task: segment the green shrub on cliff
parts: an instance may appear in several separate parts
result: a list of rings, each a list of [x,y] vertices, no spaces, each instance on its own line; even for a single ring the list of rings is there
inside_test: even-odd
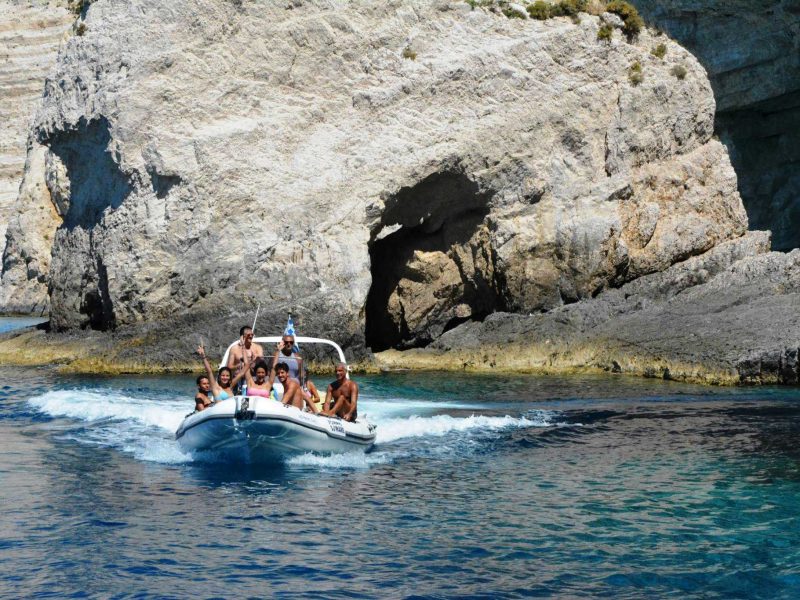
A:
[[[467,4],[469,4],[473,10],[478,7],[488,6],[492,5],[494,0],[466,0]]]
[[[675,65],[669,72],[679,80],[684,80],[687,74],[687,69],[681,65]]]
[[[667,51],[667,47],[664,43],[660,43],[655,47],[651,50],[651,54],[659,59],[663,59],[665,56]]]
[[[503,14],[508,18],[515,18],[522,19],[526,18],[525,14],[520,12],[516,9],[509,6],[507,6],[502,9]]]
[[[532,4],[527,6],[527,10],[531,18],[539,20],[546,20],[551,18],[551,5],[543,0],[538,0]]]
[[[415,60],[416,60],[417,56],[417,54],[410,46],[406,46],[403,51],[402,53],[402,57],[406,59]]]
[[[560,0],[554,3],[550,3],[543,0],[536,0],[536,2],[527,6],[527,10],[531,18],[539,20],[546,20],[553,17],[566,16],[570,17],[575,21],[578,17],[578,13],[587,11],[589,0]]]
[[[625,0],[613,0],[606,6],[606,10],[617,15],[622,19],[624,24],[623,31],[629,39],[636,38],[644,26],[644,22],[642,18],[635,7]]]
[[[613,28],[609,23],[604,23],[599,29],[597,35],[597,39],[601,41],[611,41],[613,37]]]
[[[561,0],[556,4],[552,5],[552,16],[562,16],[577,17],[579,12],[585,12],[588,5],[588,0]]]
[[[639,61],[635,61],[630,67],[628,72],[630,84],[634,86],[637,86],[643,82],[644,76],[641,63]]]

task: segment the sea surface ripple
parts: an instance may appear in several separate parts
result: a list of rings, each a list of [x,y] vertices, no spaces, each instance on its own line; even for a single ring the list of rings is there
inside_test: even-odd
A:
[[[61,377],[48,370],[1,368],[0,382],[0,597],[300,597],[333,598],[594,597],[795,598],[800,596],[799,503],[800,493],[800,390],[771,388],[717,389],[617,377],[499,377],[428,373],[362,376],[360,410],[379,426],[378,444],[370,454],[352,457],[301,456],[276,467],[198,459],[180,452],[173,433],[191,405],[193,382],[189,377]]]

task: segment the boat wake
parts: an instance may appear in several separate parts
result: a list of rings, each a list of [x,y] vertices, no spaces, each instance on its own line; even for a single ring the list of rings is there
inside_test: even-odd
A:
[[[193,457],[182,452],[174,440],[174,433],[186,412],[186,401],[166,398],[146,398],[113,391],[79,390],[51,391],[29,399],[28,403],[39,412],[50,417],[70,419],[57,424],[61,437],[92,445],[116,448],[133,455],[140,460],[164,463],[178,463],[191,461]]]
[[[449,410],[486,410],[484,406],[396,398],[377,400],[362,397],[358,408],[378,427],[376,445],[371,453],[333,456],[303,455],[287,460],[289,466],[325,468],[365,468],[394,461],[405,457],[462,455],[466,452],[477,451],[500,432],[506,430],[557,426],[557,414],[551,411],[531,411],[520,417],[473,414],[464,417],[438,413]],[[171,464],[196,461],[214,462],[222,459],[216,454],[193,455],[182,451],[173,437],[187,411],[187,398],[161,397],[147,397],[110,390],[106,391],[79,389],[51,391],[28,399],[28,403],[39,413],[51,418],[48,426],[61,437],[85,444],[118,449],[140,460]]]

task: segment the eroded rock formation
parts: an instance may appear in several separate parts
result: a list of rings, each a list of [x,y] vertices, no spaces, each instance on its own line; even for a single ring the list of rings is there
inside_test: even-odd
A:
[[[648,275],[594,298],[532,316],[496,312],[482,322],[466,323],[446,333],[427,348],[400,353],[388,352],[378,356],[383,367],[538,371],[600,370],[719,384],[748,382],[796,384],[800,381],[800,321],[794,316],[800,303],[800,249],[787,254],[769,251],[769,235],[764,232],[748,232],[746,236],[720,244],[709,252],[674,265],[664,271]]]
[[[456,324],[499,310],[531,312],[574,302],[708,250],[745,232],[747,223],[726,151],[712,139],[715,103],[702,67],[680,46],[645,32],[632,44],[617,31],[610,42],[598,41],[599,18],[585,15],[579,24],[560,18],[543,22],[506,18],[461,4],[423,2],[265,5],[198,0],[172,2],[99,0],[85,13],[84,35],[71,38],[48,82],[34,125],[35,143],[46,148],[44,161],[30,167],[25,180],[60,181],[58,211],[64,219],[56,231],[48,280],[53,328],[116,328],[192,314],[200,320],[218,319],[229,307],[263,303],[274,315],[292,307],[312,330],[346,336],[374,348],[424,344]],[[6,254],[3,281],[34,281],[43,296],[42,272],[21,265],[13,247]],[[666,60],[650,55],[656,40],[670,47]],[[643,67],[644,83],[631,83],[630,69],[637,62]],[[12,227],[11,236],[20,247],[26,235]],[[683,80],[670,73],[676,65],[688,70]]]
[[[784,250],[800,247],[800,5],[794,0],[632,0],[650,22],[663,28],[697,57],[708,71],[718,105],[716,130],[730,152],[752,229],[772,229],[774,248]]]
[[[75,17],[65,9],[65,2],[34,3],[12,0],[2,0],[0,4],[0,255],[5,247],[8,222],[20,218],[20,211],[15,206],[23,176],[27,156],[31,171],[42,173],[44,154],[28,145],[31,118],[40,100],[45,78],[55,62],[59,46],[66,38],[66,34]],[[46,284],[46,275],[49,269],[50,246],[57,220],[43,180],[31,177],[22,192],[25,198],[21,206],[24,222],[18,229],[27,231],[32,241],[30,249],[17,245],[10,249],[9,255],[19,262],[20,277],[4,281],[3,309],[18,312],[40,312],[47,309],[47,297],[40,292]],[[25,297],[29,271],[34,281],[34,298]],[[41,214],[32,211],[34,204]]]

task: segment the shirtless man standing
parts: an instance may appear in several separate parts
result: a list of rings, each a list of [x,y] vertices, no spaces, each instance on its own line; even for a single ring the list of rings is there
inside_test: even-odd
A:
[[[244,352],[248,353],[249,362],[252,366],[258,358],[263,358],[264,355],[262,346],[252,341],[254,337],[252,328],[248,326],[243,326],[240,330],[240,338],[239,343],[232,348],[230,352],[227,365],[234,373],[238,373],[244,365]]]
[[[308,407],[314,414],[318,413],[315,403],[311,400],[306,400],[300,385],[296,380],[289,376],[289,366],[284,362],[278,362],[275,368],[278,379],[284,388],[282,403],[285,405],[290,405],[304,411],[304,405]]]
[[[327,416],[337,416],[352,422],[357,419],[357,413],[358,385],[353,381],[347,378],[347,368],[345,364],[341,363],[336,366],[336,380],[328,386],[324,406],[328,407],[320,413]]]

